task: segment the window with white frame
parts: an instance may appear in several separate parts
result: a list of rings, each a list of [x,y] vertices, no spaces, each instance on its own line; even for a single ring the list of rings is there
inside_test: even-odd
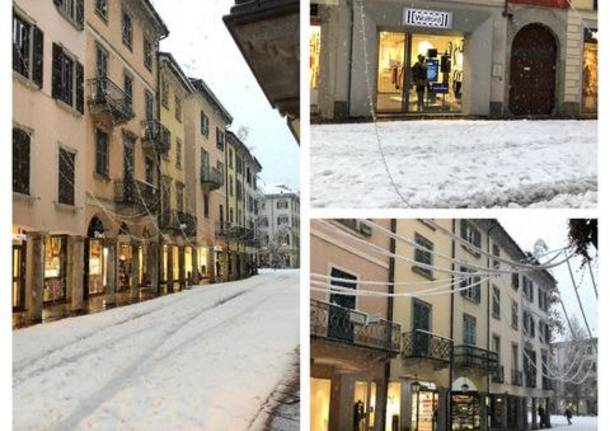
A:
[[[43,85],[43,55],[44,35],[41,29],[18,14],[14,12],[12,22],[13,70],[22,76],[32,81],[41,89]]]

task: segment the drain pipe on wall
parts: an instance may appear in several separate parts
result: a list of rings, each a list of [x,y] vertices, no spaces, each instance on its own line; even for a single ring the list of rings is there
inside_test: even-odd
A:
[[[453,290],[455,289],[454,282],[455,284],[455,277],[452,272],[451,279],[451,290],[452,290],[450,302],[450,338],[452,341],[450,351],[449,373],[448,374],[449,378],[448,387],[448,394],[446,404],[446,431],[451,431],[452,427],[452,386],[454,370],[454,312],[455,302]],[[456,244],[455,239],[452,239],[451,255],[452,259],[451,268],[453,273],[455,270],[455,259],[456,251],[455,246]],[[452,219],[452,231],[455,235],[456,219]]]
[[[385,391],[385,403],[383,413],[381,416],[381,429],[386,429],[387,396],[388,386],[389,388],[390,370],[390,362],[386,362],[385,367],[385,380],[386,384]],[[393,294],[395,293],[395,289],[394,285],[395,279],[395,258],[391,256],[389,260],[388,289],[388,293]],[[389,322],[393,322],[393,311],[394,299],[392,295],[388,299],[388,303],[387,318]],[[396,240],[394,237],[390,237],[390,252],[394,255],[396,252]],[[396,234],[397,230],[397,219],[390,219],[391,226],[390,229],[393,234]],[[391,332],[389,330],[388,341],[391,342]]]
[[[509,12],[509,0],[505,0],[504,5],[504,9],[502,15],[502,16],[507,18],[510,19],[513,17],[512,13]]]

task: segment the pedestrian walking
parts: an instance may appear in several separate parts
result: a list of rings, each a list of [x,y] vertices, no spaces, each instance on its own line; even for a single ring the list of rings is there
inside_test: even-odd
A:
[[[427,67],[425,63],[425,57],[421,53],[418,57],[418,61],[412,68],[413,81],[414,81],[416,87],[417,99],[417,110],[422,113],[424,109],[424,96],[425,90],[427,83]]]
[[[546,426],[546,422],[545,417],[546,417],[544,408],[541,404],[538,408],[539,423],[539,427],[541,428],[545,428]]]
[[[566,409],[565,414],[568,424],[568,425],[572,425],[572,421],[571,420],[573,415],[572,414],[570,407],[569,407],[567,408]]]

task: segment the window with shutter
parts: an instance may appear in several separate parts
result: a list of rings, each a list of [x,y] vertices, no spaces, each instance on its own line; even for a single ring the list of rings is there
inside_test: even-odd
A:
[[[209,218],[209,196],[206,194],[204,194],[203,205],[204,205],[203,208],[204,216],[205,218]]]
[[[182,143],[180,139],[176,137],[176,167],[181,169],[182,165]]]
[[[481,295],[480,291],[481,291],[480,283],[481,279],[480,276],[471,275],[464,277],[460,283],[461,295],[465,298],[476,303],[480,303]],[[461,267],[460,272],[475,272],[465,267]]]
[[[151,71],[152,71],[153,63],[153,46],[149,38],[148,37],[144,37],[143,42],[144,60],[144,64],[147,69]]]
[[[132,20],[130,15],[123,11],[122,18],[122,43],[126,46],[132,51],[132,41],[133,35]]]
[[[124,85],[125,101],[125,105],[129,107],[133,106],[132,105],[133,95],[133,80],[130,75],[125,74],[124,77]]]
[[[30,143],[31,139],[29,134],[23,130],[18,128],[13,128],[13,191],[19,193],[30,195]]]
[[[43,88],[43,80],[44,40],[44,36],[42,31],[37,27],[33,25],[33,49],[32,54],[33,58],[32,62],[33,66],[32,73],[32,80],[39,88]]]
[[[107,15],[108,11],[107,0],[95,0],[95,12],[101,17],[105,20],[107,20]]]
[[[52,91],[53,98],[57,99],[76,109],[82,113],[84,112],[84,73],[83,66],[72,57],[65,52],[62,47],[54,43],[53,46],[53,52]]]
[[[75,63],[76,87],[76,108],[80,113],[84,113],[84,69],[82,64],[78,62]]]
[[[35,26],[31,24],[17,14],[13,14],[13,34],[12,38],[13,46],[13,69],[27,79],[35,79],[40,80],[40,87],[42,84],[42,72],[40,69],[42,66],[42,44],[43,40],[42,32]],[[39,69],[36,73],[32,73],[36,65]],[[36,59],[37,65],[33,64]]]
[[[154,119],[154,101],[153,96],[151,92],[147,90],[145,90],[145,112],[146,120],[150,121]]]
[[[106,177],[108,176],[108,135],[100,129],[96,129],[96,173],[101,176]]]
[[[202,110],[201,113],[201,133],[206,137],[210,136],[209,135],[209,120],[208,118]]]
[[[415,248],[415,261],[427,265],[433,265],[433,258],[432,251],[434,248],[434,244],[430,241],[421,235],[416,233],[415,236],[415,242],[423,248]],[[423,273],[428,276],[432,276],[432,269],[426,268],[419,266],[415,266],[414,269],[421,273]]]
[[[75,154],[60,148],[59,152],[58,171],[58,201],[63,204],[70,205],[74,205],[75,156]]]
[[[463,314],[463,343],[467,345],[471,345],[476,346],[476,318],[467,314]]]
[[[58,9],[61,15],[73,24],[80,30],[84,29],[83,25],[84,21],[84,0],[54,0],[54,3]]]

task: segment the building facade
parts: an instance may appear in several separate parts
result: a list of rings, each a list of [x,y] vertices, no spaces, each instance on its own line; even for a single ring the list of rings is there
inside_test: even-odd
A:
[[[374,116],[414,115],[419,116],[440,115],[507,118],[538,116],[567,117],[594,117],[597,111],[597,2],[586,0],[577,2],[538,0],[492,0],[428,1],[340,0],[336,2],[312,1],[310,40],[310,79],[311,111],[316,119],[340,121],[352,118],[370,118]],[[424,95],[420,104],[415,86],[414,67],[421,59],[426,74]]]
[[[300,201],[298,193],[281,187],[276,187],[271,193],[267,193],[263,196],[260,206],[260,216],[258,222],[260,233],[260,265],[270,267],[282,267],[297,268],[300,264]]]
[[[551,410],[552,384],[541,372],[550,365],[551,333],[549,314],[550,298],[556,282],[548,272],[542,270],[513,272],[505,261],[530,261],[530,256],[523,252],[496,220],[412,220],[388,221],[389,227],[375,220],[376,227],[365,221],[351,221],[350,225],[360,233],[355,241],[339,232],[337,222],[324,222],[311,234],[312,286],[327,287],[328,283],[365,291],[363,295],[345,296],[330,292],[329,307],[337,307],[349,315],[353,309],[375,314],[362,320],[376,322],[378,317],[387,319],[399,328],[400,337],[392,355],[387,358],[386,391],[364,407],[367,424],[371,416],[382,417],[379,422],[370,422],[369,428],[356,428],[355,417],[344,413],[342,427],[331,419],[315,421],[318,430],[360,429],[383,430],[517,430],[538,429],[537,412],[541,405],[547,413]],[[374,278],[363,277],[357,272],[367,254],[391,256],[390,275]],[[371,291],[383,288],[396,295],[384,299],[391,311],[384,314],[355,305],[381,297],[371,295]],[[319,260],[333,261],[339,255],[331,245],[345,242],[353,254],[341,269],[337,263],[313,264]],[[312,384],[312,417],[331,417],[337,408],[327,413],[318,399],[314,409],[313,397],[319,395]],[[316,363],[313,347],[318,341],[314,333],[315,299],[325,293],[312,292],[312,361]],[[359,249],[377,235],[381,235],[388,243],[376,243],[380,247]],[[367,324],[353,320],[351,329],[371,332]],[[354,398],[346,398],[341,409],[352,409],[358,401]],[[323,226],[327,235],[326,243],[320,243],[316,236]],[[487,270],[501,270],[501,274],[491,277],[481,275]],[[325,315],[321,319],[330,326],[334,320]],[[445,289],[445,294],[430,293],[435,289]],[[346,391],[350,397],[357,393]]]
[[[170,33],[149,0],[127,1],[85,0],[43,2],[13,1],[13,289],[14,325],[18,326],[122,305],[173,292],[199,282],[223,281],[247,276],[255,271],[230,272],[229,243],[215,233],[228,217],[225,171],[225,134],[233,119],[202,79],[188,78],[170,53],[159,53],[159,42]],[[243,225],[257,206],[248,200],[257,186],[253,179],[262,167],[249,151],[243,176]],[[256,243],[250,242],[248,251],[254,256]]]
[[[585,339],[565,341],[553,343],[552,350],[552,365],[563,374],[569,374],[570,381],[554,381],[555,396],[553,397],[551,410],[554,414],[561,415],[565,414],[566,409],[570,409],[574,415],[598,415],[598,338],[590,339]]]

